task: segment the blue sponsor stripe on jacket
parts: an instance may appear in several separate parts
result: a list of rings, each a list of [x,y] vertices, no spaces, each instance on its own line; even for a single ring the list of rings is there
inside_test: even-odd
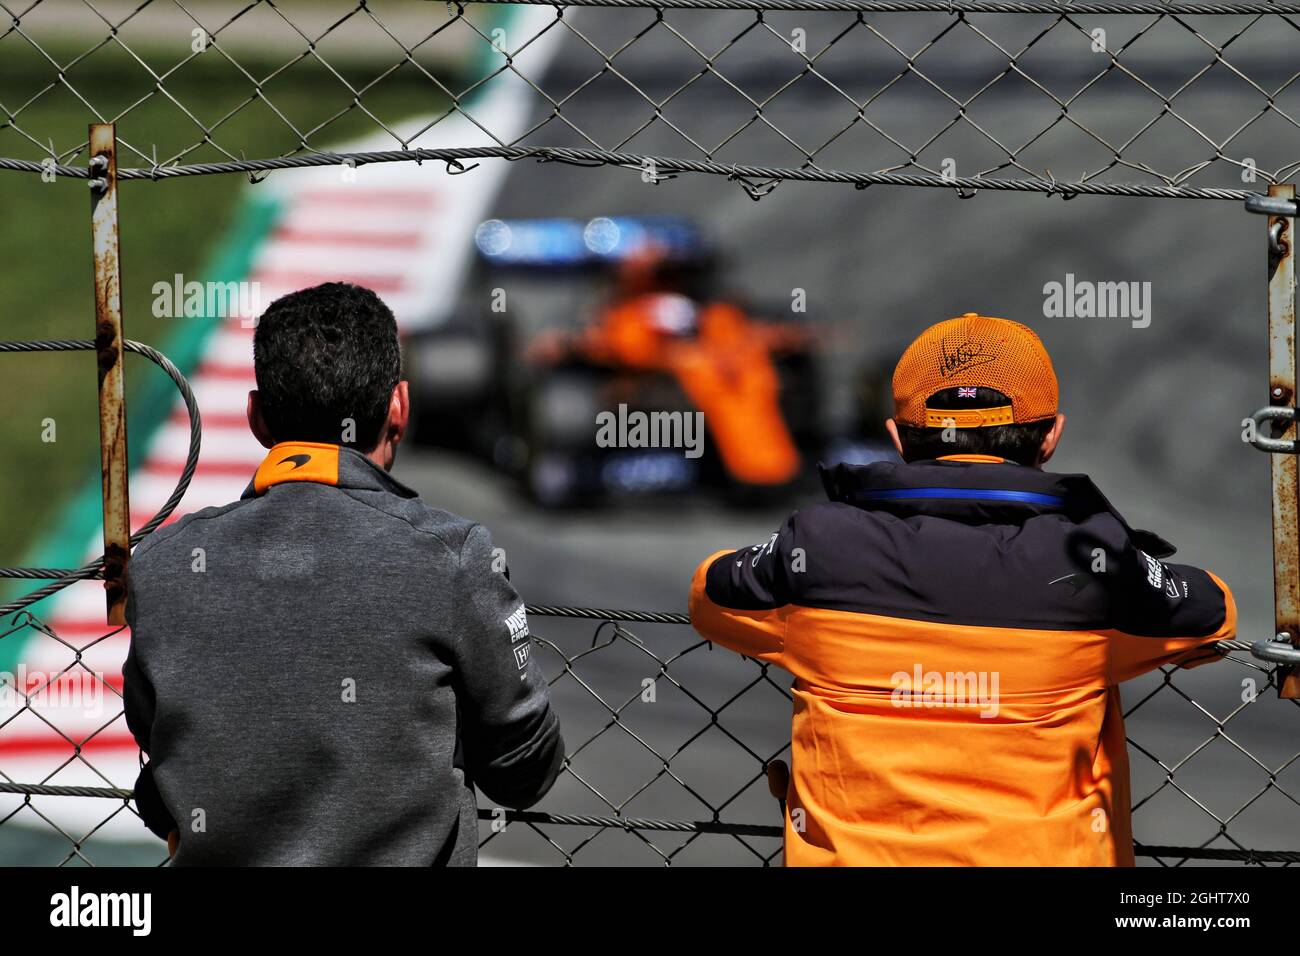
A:
[[[854,497],[861,500],[910,499],[937,499],[1022,502],[1050,506],[1062,506],[1065,502],[1065,497],[1040,493],[1000,489],[932,488],[871,489],[857,492]]]

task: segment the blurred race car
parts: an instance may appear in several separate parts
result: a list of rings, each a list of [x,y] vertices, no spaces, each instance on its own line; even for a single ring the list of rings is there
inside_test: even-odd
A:
[[[455,320],[407,341],[407,371],[412,384],[415,441],[476,452],[518,475],[529,495],[548,506],[590,503],[611,496],[682,491],[701,486],[723,489],[733,502],[762,500],[808,475],[823,443],[818,373],[819,329],[795,313],[780,321],[716,289],[716,257],[692,222],[683,218],[655,216],[590,219],[488,220],[475,231],[479,261]],[[704,435],[692,434],[701,419]]]

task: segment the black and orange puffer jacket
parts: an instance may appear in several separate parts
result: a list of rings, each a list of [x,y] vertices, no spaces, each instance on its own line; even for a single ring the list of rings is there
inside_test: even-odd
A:
[[[695,573],[690,602],[691,620],[704,638],[793,673],[792,763],[785,824],[786,865],[1132,865],[1133,855],[1125,732],[1117,684],[1166,664],[1192,665],[1219,658],[1214,642],[1235,635],[1236,608],[1226,584],[1205,570],[1162,562],[1174,549],[1159,536],[1130,528],[1086,476],[1048,473],[980,455],[909,464],[840,465],[822,471],[830,501],[797,511],[766,543],[709,557]]]

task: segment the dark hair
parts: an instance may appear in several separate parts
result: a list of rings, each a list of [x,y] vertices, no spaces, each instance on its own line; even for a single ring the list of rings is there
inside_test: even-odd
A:
[[[388,412],[391,395],[401,376],[401,354],[394,314],[372,290],[351,284],[332,282],[288,294],[274,301],[261,316],[254,335],[254,365],[263,418],[275,441],[310,441],[347,445],[367,453],[377,446]],[[344,441],[345,419],[356,423],[351,441]]]
[[[904,459],[910,461],[929,460],[956,454],[982,454],[1000,457],[1029,467],[1035,464],[1044,439],[1054,423],[1053,418],[1029,423],[948,429],[897,425]],[[935,409],[986,408],[1012,403],[1007,397],[998,391],[980,387],[973,398],[960,398],[956,388],[948,389],[933,396],[927,402],[928,407]]]

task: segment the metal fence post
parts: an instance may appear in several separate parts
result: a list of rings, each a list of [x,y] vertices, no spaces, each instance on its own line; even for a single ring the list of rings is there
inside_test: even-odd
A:
[[[1295,406],[1297,381],[1295,327],[1296,272],[1293,252],[1294,218],[1274,213],[1268,217],[1269,280],[1268,295],[1270,369],[1269,400],[1272,406]],[[1275,632],[1278,640],[1300,643],[1300,462],[1297,454],[1271,454],[1270,459],[1272,479],[1272,515],[1275,583]],[[1278,694],[1286,699],[1300,697],[1300,676],[1295,669],[1281,669]],[[1285,200],[1295,199],[1295,186],[1291,184],[1269,185],[1269,197]],[[1296,438],[1296,424],[1290,420],[1281,432],[1275,422],[1273,437]]]
[[[108,624],[125,625],[125,574],[130,551],[130,524],[124,381],[124,360],[117,199],[117,167],[114,124],[91,124],[89,128],[95,316],[95,343],[97,356],[103,513],[104,571]]]

